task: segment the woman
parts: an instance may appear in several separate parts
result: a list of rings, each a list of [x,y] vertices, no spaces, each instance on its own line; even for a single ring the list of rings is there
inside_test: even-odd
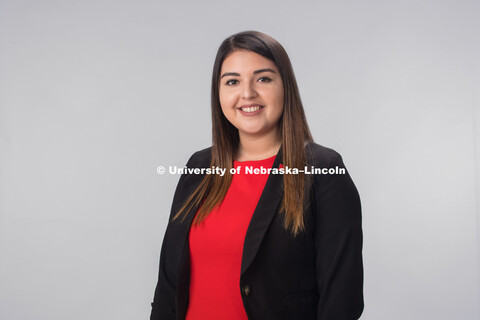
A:
[[[293,70],[286,52],[276,40],[260,32],[248,31],[232,35],[221,44],[214,64],[212,82],[212,110],[213,146],[194,153],[187,163],[187,168],[225,168],[225,172],[216,171],[182,175],[175,192],[169,221],[161,250],[159,276],[152,307],[151,319],[216,319],[296,319],[351,320],[359,318],[363,310],[363,276],[361,210],[359,196],[338,152],[314,143],[306,121]],[[330,175],[327,168],[336,168]]]

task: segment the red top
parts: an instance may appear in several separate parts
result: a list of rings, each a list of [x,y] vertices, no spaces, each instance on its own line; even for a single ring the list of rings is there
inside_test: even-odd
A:
[[[234,161],[234,168],[241,166],[239,173],[235,173],[228,191],[221,205],[212,211],[198,227],[192,224],[189,235],[191,272],[190,279],[189,304],[185,320],[194,320],[227,319],[231,320],[248,319],[243,306],[240,288],[240,276],[243,246],[248,226],[265,185],[269,174],[262,174],[246,173],[244,166],[272,168],[276,156],[274,156],[267,159],[255,161]]]

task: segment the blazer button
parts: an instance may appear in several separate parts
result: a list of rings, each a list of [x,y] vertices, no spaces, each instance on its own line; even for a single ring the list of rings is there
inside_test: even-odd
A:
[[[245,285],[244,287],[243,285],[242,291],[245,296],[250,296],[252,293],[252,289],[249,285]]]

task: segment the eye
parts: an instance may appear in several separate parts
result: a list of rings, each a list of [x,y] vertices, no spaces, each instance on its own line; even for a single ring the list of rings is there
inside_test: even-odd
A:
[[[263,82],[271,82],[272,80],[271,78],[267,77],[262,77],[258,79],[258,81]]]
[[[239,82],[237,81],[239,80],[233,79],[229,79],[231,80],[227,80],[225,83],[225,84],[231,86],[229,85],[233,85]]]

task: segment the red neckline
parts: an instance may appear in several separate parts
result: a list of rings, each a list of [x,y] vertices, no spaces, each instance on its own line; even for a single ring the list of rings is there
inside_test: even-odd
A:
[[[264,162],[268,162],[268,161],[273,159],[277,156],[275,155],[273,156],[265,159],[257,160],[252,160],[240,161],[234,160],[234,163],[238,163],[242,164],[247,163],[253,163]]]

